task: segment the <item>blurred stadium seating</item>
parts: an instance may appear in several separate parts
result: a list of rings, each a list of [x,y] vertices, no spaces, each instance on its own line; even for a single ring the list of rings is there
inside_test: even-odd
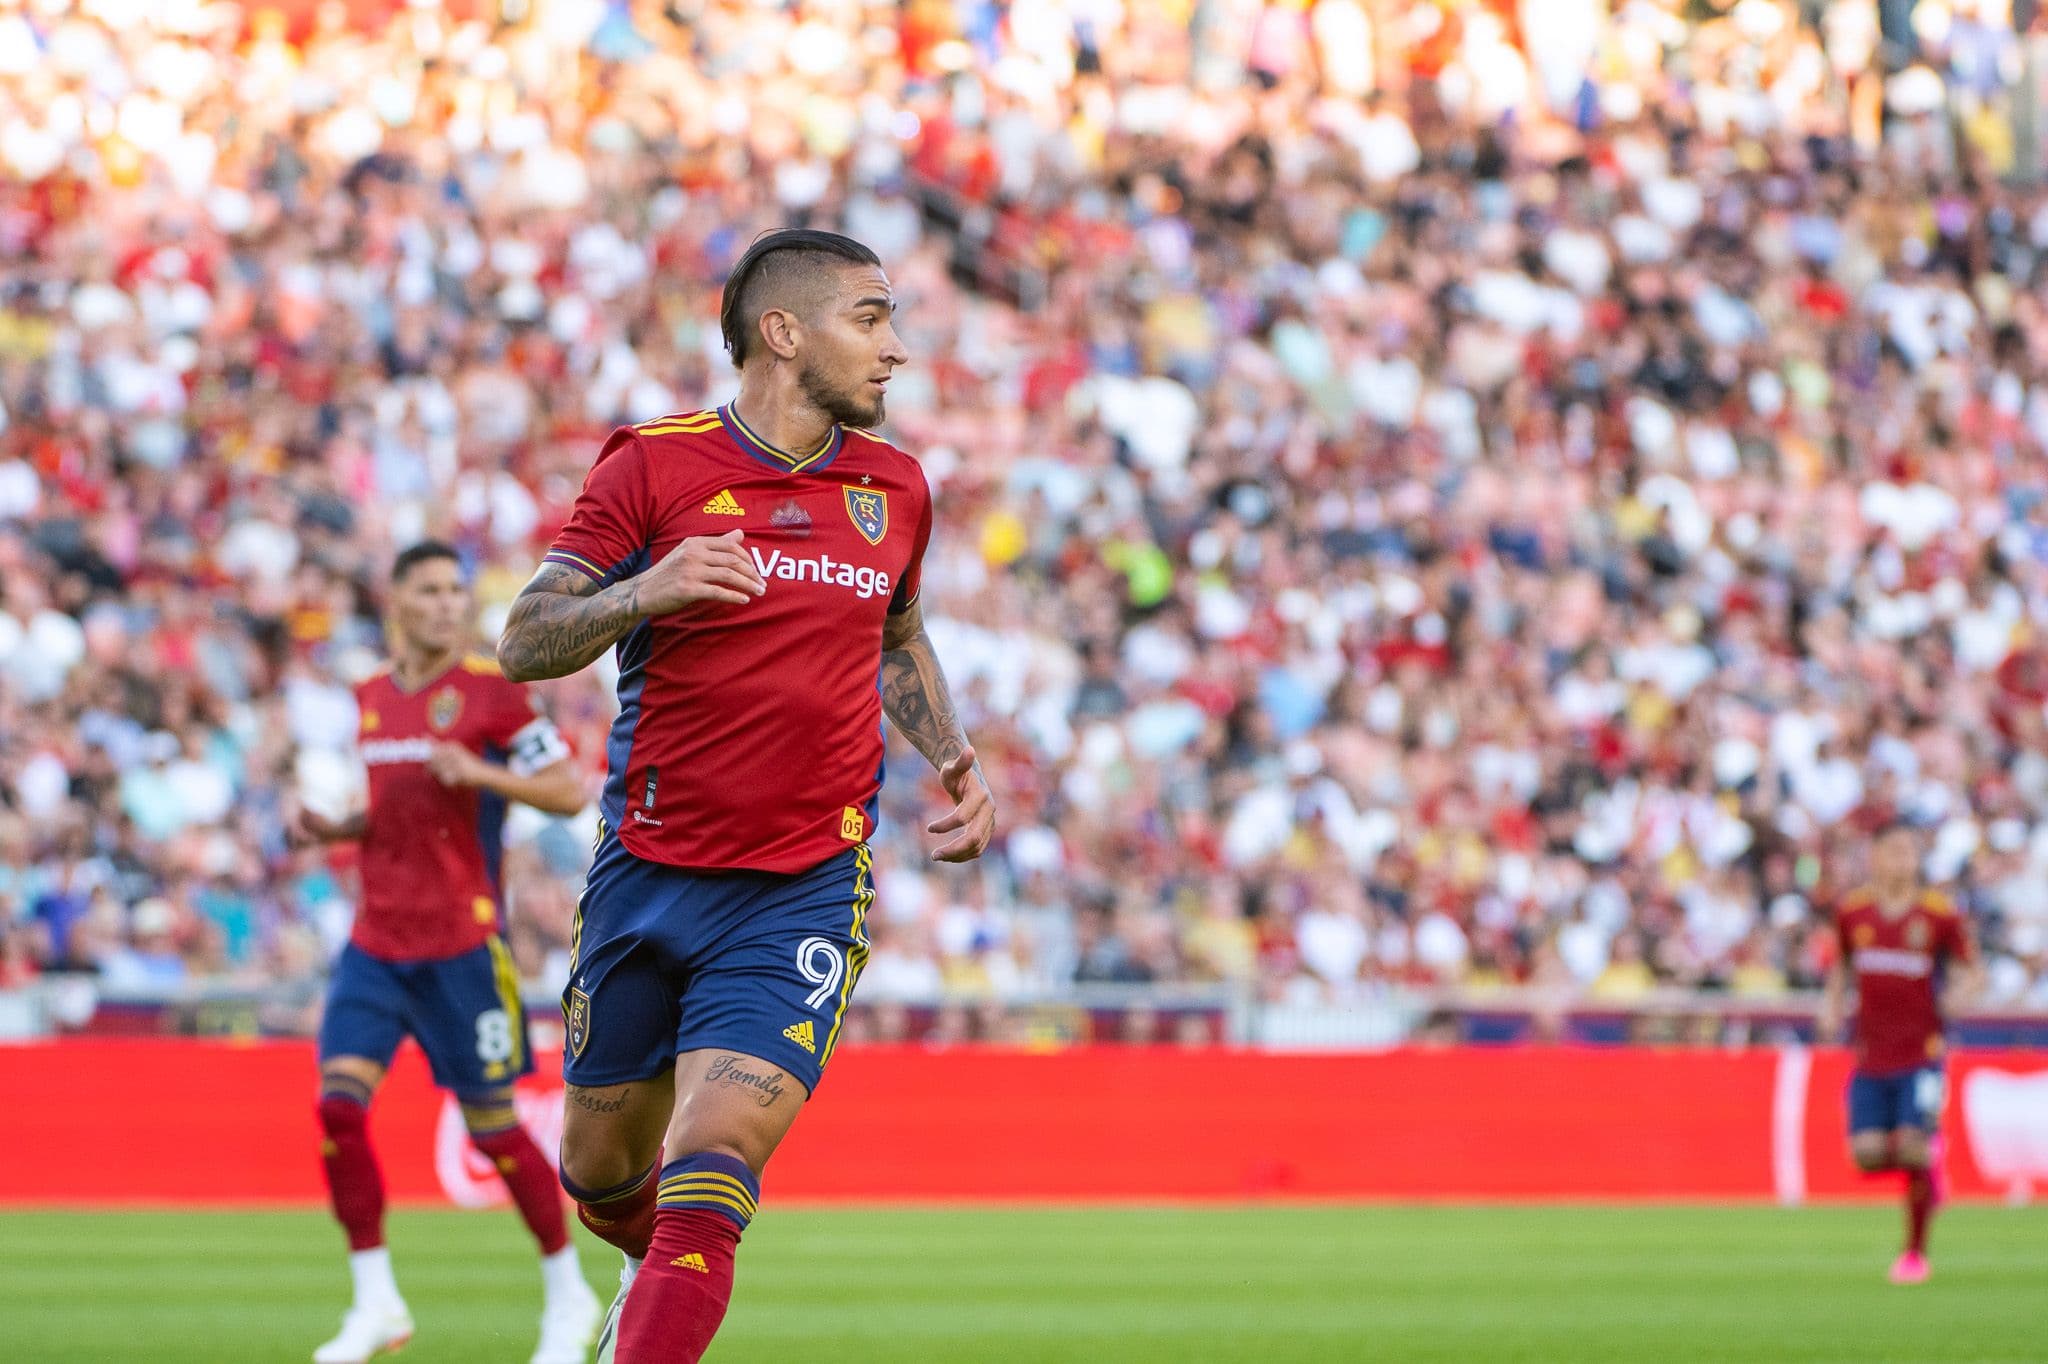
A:
[[[976,874],[927,873],[916,833],[932,794],[906,750],[885,799],[874,957],[861,988],[870,1035],[1203,1037],[1271,1025],[1473,1035],[1493,1001],[1524,1030],[1591,1017],[1708,1018],[1670,1035],[1726,1037],[1729,1016],[1791,1028],[1829,953],[1817,916],[1878,823],[1904,816],[1929,829],[1930,873],[1963,902],[1988,951],[1993,1009],[2048,1010],[2048,200],[2040,183],[2038,45],[1996,0],[1685,3],[1174,0],[751,4],[509,0],[499,12],[428,3],[263,9],[194,0],[5,0],[0,10],[0,997],[0,1030],[120,1026],[122,1000],[150,1027],[304,1030],[351,909],[347,858],[285,849],[283,809],[346,788],[352,680],[374,659],[379,584],[392,552],[427,533],[459,543],[477,576],[487,641],[611,425],[722,400],[732,383],[711,319],[723,270],[758,230],[794,222],[843,226],[889,261],[915,362],[891,387],[892,434],[921,455],[940,502],[926,608],[1005,812],[1002,843]],[[516,953],[538,996],[559,985],[587,829],[530,818],[507,854]],[[547,686],[548,702],[593,762],[610,703],[603,671]]]

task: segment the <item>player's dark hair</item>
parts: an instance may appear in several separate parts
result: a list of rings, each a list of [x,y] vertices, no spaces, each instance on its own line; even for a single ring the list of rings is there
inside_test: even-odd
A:
[[[880,267],[880,258],[869,247],[840,233],[808,228],[772,230],[757,238],[734,266],[725,283],[721,301],[720,323],[724,344],[736,368],[744,365],[757,332],[759,316],[771,305],[767,300],[774,291],[822,267],[849,264]]]
[[[427,540],[413,544],[398,555],[392,565],[390,580],[393,585],[401,584],[414,568],[423,563],[444,559],[461,565],[461,557],[456,549],[443,541]]]

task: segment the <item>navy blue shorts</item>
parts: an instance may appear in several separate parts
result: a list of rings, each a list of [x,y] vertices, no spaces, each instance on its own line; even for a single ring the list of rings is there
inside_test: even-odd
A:
[[[813,1092],[836,1043],[854,985],[869,953],[864,921],[873,899],[871,851],[860,844],[803,873],[697,872],[637,858],[608,832],[602,835],[578,910],[570,981],[564,993],[566,1083],[589,1087],[620,1084],[667,1072],[681,1052],[712,1048],[756,1057],[777,1065]]]
[[[1942,1067],[1937,1065],[1906,1072],[1884,1075],[1857,1073],[1851,1077],[1848,1093],[1849,1127],[1851,1134],[1912,1128],[1931,1134],[1938,1129],[1945,1096],[1945,1075]]]
[[[401,1040],[410,1034],[426,1053],[436,1084],[462,1094],[504,1086],[533,1068],[516,968],[503,940],[495,936],[478,948],[451,958],[388,962],[349,944],[335,960],[319,1037],[320,1061],[343,1056],[363,1057],[388,1066]]]

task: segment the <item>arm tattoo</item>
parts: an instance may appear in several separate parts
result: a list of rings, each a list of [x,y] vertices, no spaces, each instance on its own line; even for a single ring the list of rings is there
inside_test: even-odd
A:
[[[570,675],[589,665],[640,620],[637,583],[630,579],[602,589],[585,575],[564,565],[545,563],[514,602],[498,645],[500,667],[509,679],[522,682]]]
[[[900,647],[884,649],[881,668],[883,710],[895,727],[938,769],[956,758],[968,744],[929,635],[920,627]]]

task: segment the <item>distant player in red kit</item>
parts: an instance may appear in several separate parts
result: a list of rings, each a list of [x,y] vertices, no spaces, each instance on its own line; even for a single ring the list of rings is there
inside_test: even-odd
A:
[[[1858,1062],[1847,1094],[1852,1157],[1865,1173],[1905,1172],[1908,1239],[1890,1274],[1894,1283],[1920,1283],[1928,1277],[1927,1231],[1936,1203],[1936,1143],[1945,1093],[1943,1007],[1969,995],[1976,985],[1973,952],[1966,923],[1947,898],[1920,881],[1918,841],[1912,830],[1897,825],[1882,833],[1873,850],[1871,882],[1841,899],[1834,915],[1838,954],[1826,986],[1820,1022],[1823,1041],[1837,1036],[1852,976],[1858,999],[1854,1037]]]
[[[882,778],[884,716],[935,768],[954,809],[926,827],[950,838],[931,855],[949,863],[978,857],[992,837],[996,813],[922,622],[918,588],[932,523],[931,494],[918,463],[879,437],[887,381],[909,359],[893,327],[894,292],[874,253],[839,234],[796,229],[762,236],[735,265],[723,292],[722,329],[741,384],[731,403],[618,430],[602,449],[566,525],[513,609],[498,648],[508,675],[527,679],[574,673],[616,645],[621,711],[610,736],[600,842],[582,901],[568,990],[562,1178],[587,1226],[627,1255],[620,1297],[598,1343],[600,1364],[688,1364],[701,1358],[728,1307],[739,1239],[758,1207],[761,1171],[823,1076],[869,948],[865,922],[875,894],[869,845]]]
[[[315,1364],[355,1364],[404,1344],[414,1329],[383,1242],[383,1180],[367,1132],[367,1109],[403,1036],[413,1036],[427,1056],[436,1083],[456,1094],[474,1146],[495,1163],[543,1254],[544,1305],[540,1340],[531,1364],[581,1364],[600,1318],[600,1304],[581,1275],[552,1170],[514,1114],[512,1081],[532,1068],[517,975],[501,934],[500,834],[509,801],[571,815],[585,804],[583,784],[558,733],[525,687],[504,679],[494,661],[469,653],[474,607],[453,549],[427,542],[398,555],[392,574],[387,625],[392,663],[358,687],[359,753],[368,771],[367,805],[343,820],[301,810],[293,830],[302,841],[360,841],[363,900],[348,944],[335,964],[321,1027],[319,1116],[328,1189],[349,1243],[355,1298],[338,1335],[314,1352]]]

